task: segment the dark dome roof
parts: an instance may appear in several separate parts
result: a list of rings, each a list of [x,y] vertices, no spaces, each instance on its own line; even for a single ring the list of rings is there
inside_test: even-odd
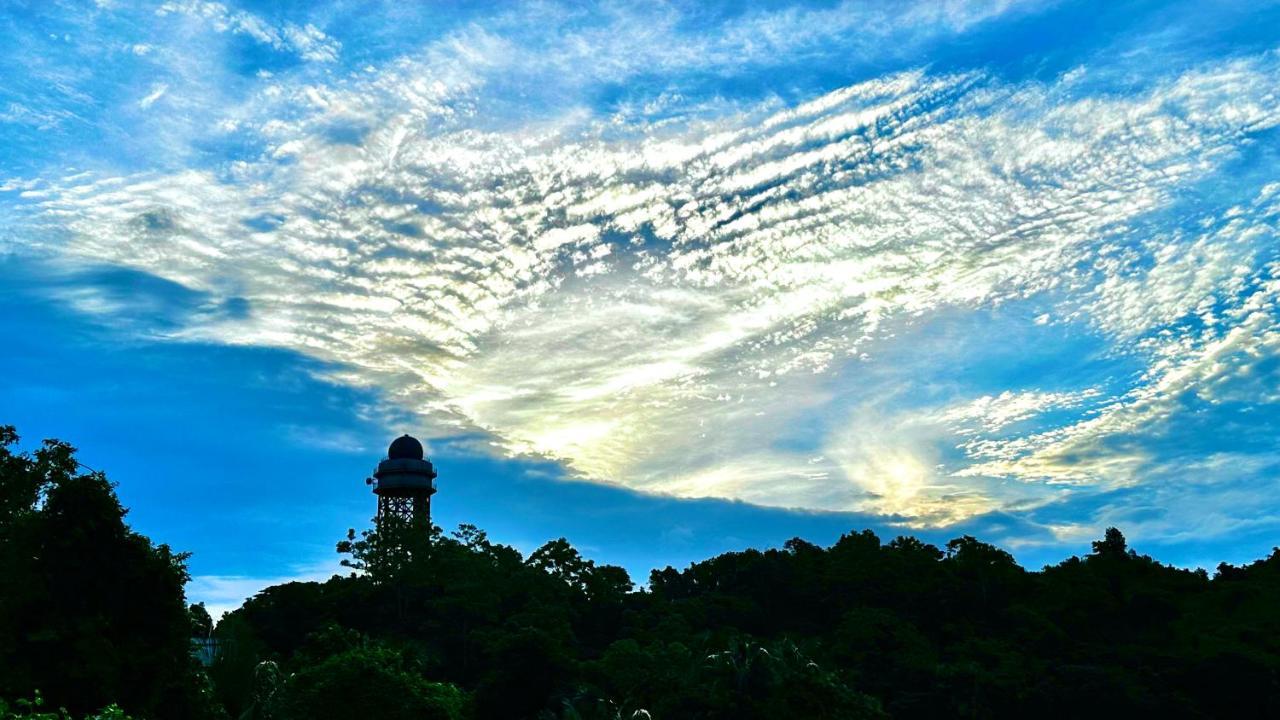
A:
[[[416,439],[406,434],[394,440],[388,448],[388,459],[411,459],[422,460],[424,457],[424,450],[422,444]]]

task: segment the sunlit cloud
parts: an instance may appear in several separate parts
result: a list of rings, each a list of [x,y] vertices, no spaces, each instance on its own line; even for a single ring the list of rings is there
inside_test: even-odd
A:
[[[390,402],[416,413],[435,440],[482,432],[494,454],[550,458],[584,479],[684,497],[721,497],[802,509],[873,512],[913,526],[947,525],[989,512],[1033,509],[1139,484],[1182,451],[1161,441],[1210,407],[1276,405],[1279,184],[1250,181],[1212,205],[1187,205],[1280,125],[1280,56],[1273,50],[1152,71],[1140,88],[1118,94],[1088,61],[1047,77],[1014,78],[982,69],[942,69],[919,63],[792,101],[775,95],[734,99],[666,88],[641,101],[594,107],[590,90],[644,75],[781,63],[779,52],[815,53],[854,26],[867,34],[852,50],[874,53],[872,38],[917,42],[972,30],[1007,15],[1035,12],[1013,3],[922,3],[891,14],[869,5],[742,15],[709,34],[687,31],[677,10],[615,8],[590,22],[559,6],[529,7],[465,25],[393,60],[320,76],[312,68],[258,76],[204,121],[203,137],[254,149],[218,165],[115,173],[102,169],[4,181],[24,228],[19,249],[71,265],[104,263],[144,271],[218,298],[243,298],[248,312],[195,317],[170,337],[288,348],[336,364],[346,381],[381,388]],[[996,363],[968,376],[939,364],[980,361],[955,348],[901,362],[900,335],[956,315],[993,318],[981,343],[993,352],[1004,342],[1001,312],[1026,316],[1026,336],[1047,343],[1067,329],[1099,346],[1076,380],[1013,379]],[[159,9],[318,63],[339,63],[344,45],[314,26],[272,22],[216,3],[170,3]],[[130,100],[152,114],[190,95],[172,79]],[[87,313],[114,312],[87,290],[65,299]],[[511,88],[530,87],[530,107],[514,113]],[[1045,522],[1045,531],[1065,538],[1072,525]]]

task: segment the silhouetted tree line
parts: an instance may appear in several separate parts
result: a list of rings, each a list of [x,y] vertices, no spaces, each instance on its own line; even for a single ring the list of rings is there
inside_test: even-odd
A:
[[[1088,554],[1028,573],[1005,551],[965,535],[940,548],[906,536],[885,543],[869,530],[847,534],[827,549],[795,538],[779,550],[731,552],[681,569],[659,569],[639,591],[623,569],[585,559],[565,539],[551,541],[527,557],[469,525],[447,534],[393,525],[349,536],[337,545],[352,573],[323,582],[289,583],[266,589],[213,626],[207,612],[184,604],[185,557],[130,531],[111,486],[101,474],[80,471],[67,444],[50,441],[33,454],[15,453],[13,428],[2,428],[0,443],[0,717],[70,717],[262,719],[715,718],[1280,717],[1280,552],[1243,567],[1220,565],[1215,575],[1166,566],[1129,548],[1119,530],[1109,529]],[[223,650],[206,672],[192,659],[191,640],[212,633]]]

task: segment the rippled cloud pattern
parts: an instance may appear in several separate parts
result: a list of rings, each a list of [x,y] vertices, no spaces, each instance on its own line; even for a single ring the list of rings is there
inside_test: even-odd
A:
[[[307,16],[213,2],[103,3],[90,11],[45,18],[17,32],[6,62],[30,70],[1,92],[0,250],[72,269],[104,265],[139,271],[208,295],[222,311],[193,313],[159,337],[291,349],[331,364],[335,381],[378,390],[390,404],[417,415],[435,442],[465,442],[477,454],[551,459],[582,479],[679,497],[719,497],[791,509],[871,513],[908,527],[941,527],[995,514],[1022,519],[1009,543],[1062,542],[1119,522],[1132,536],[1220,535],[1277,521],[1258,509],[1276,495],[1280,389],[1280,15],[1271,4],[1231,8],[1189,4],[1109,10],[1067,3],[849,3],[744,11],[692,4],[533,4],[445,17],[435,10],[315,8]],[[114,318],[136,311],[88,283],[58,292],[77,311]],[[1083,38],[1066,42],[1054,30],[1066,22]]]

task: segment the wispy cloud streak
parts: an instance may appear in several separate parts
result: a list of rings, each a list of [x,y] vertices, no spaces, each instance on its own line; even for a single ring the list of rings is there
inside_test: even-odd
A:
[[[572,52],[521,54],[564,39],[512,39],[509,18],[472,24],[398,61],[322,82],[311,76],[265,79],[245,102],[215,118],[218,132],[251,140],[262,152],[213,169],[53,178],[11,189],[23,207],[26,247],[68,260],[128,266],[219,296],[245,298],[251,312],[189,324],[175,336],[291,348],[349,368],[344,380],[381,387],[393,401],[420,413],[438,438],[481,429],[497,453],[551,456],[585,478],[675,495],[731,497],[761,504],[884,513],[914,524],[950,523],[990,511],[1041,507],[1082,491],[1124,488],[1170,459],[1158,439],[1187,418],[1188,402],[1275,404],[1278,185],[1260,183],[1187,225],[1178,214],[1196,188],[1215,182],[1280,123],[1280,59],[1274,51],[1195,64],[1124,94],[1103,91],[1086,65],[1048,79],[1013,80],[985,70],[942,72],[923,66],[857,82],[799,103],[655,96],[650,105],[616,104],[608,114],[574,102],[521,123],[510,115],[481,118],[476,108],[505,108],[503,74],[564,88],[739,59],[764,63],[780,48],[820,47],[841,26],[864,21],[877,37],[960,32],[1020,7],[943,4],[888,18],[849,8],[738,17],[713,37],[663,44],[656,35],[678,31],[680,17],[619,14],[609,23],[573,27]],[[995,366],[979,381],[925,387],[938,368],[927,358],[891,366],[900,334],[956,314],[989,315],[1016,308],[1046,337],[1066,326],[1108,348],[1077,383],[1050,385],[1003,379]],[[318,30],[279,30],[210,3],[169,7],[316,60],[334,60],[341,47]],[[137,104],[155,111],[179,88],[158,85]],[[1104,372],[1120,359],[1139,369],[1128,376]]]

